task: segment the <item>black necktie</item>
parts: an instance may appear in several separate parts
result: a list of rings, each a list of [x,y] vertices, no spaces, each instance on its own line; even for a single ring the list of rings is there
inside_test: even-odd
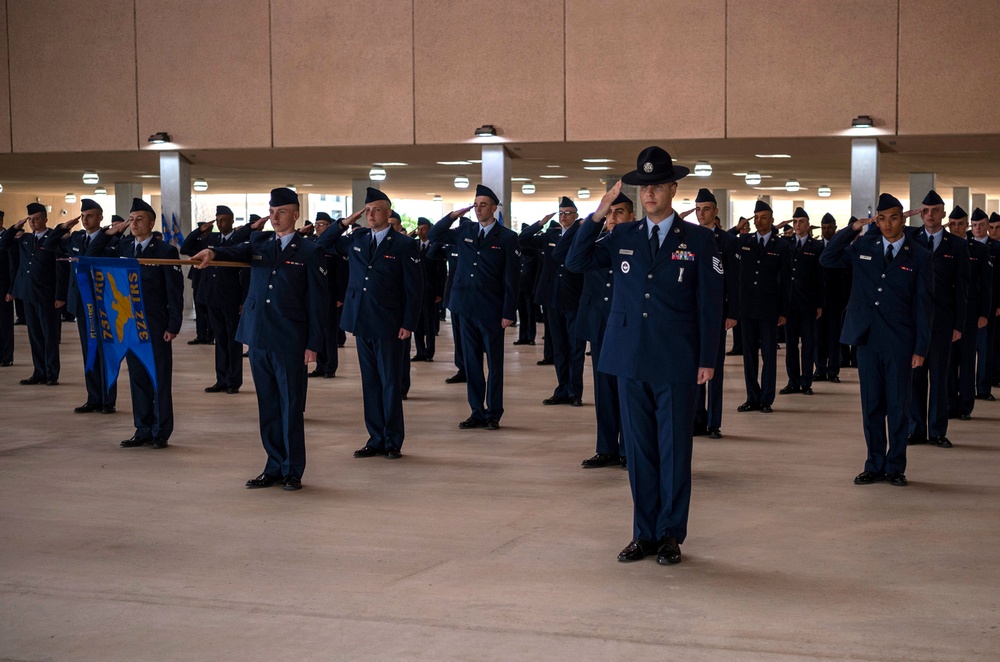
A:
[[[371,254],[375,255],[374,254],[377,249],[378,244],[375,233],[371,234],[370,250]]]
[[[134,257],[137,259],[141,257],[142,251],[142,245],[138,242],[136,242],[135,247],[134,253]]]
[[[759,239],[759,245],[762,250],[765,245],[765,242],[763,236],[760,236]]]
[[[649,240],[649,244],[652,257],[655,259],[659,249],[660,245],[658,231],[658,225],[653,224]]]
[[[893,261],[894,255],[894,248],[893,244],[889,244],[888,249],[885,255],[885,259],[887,267]]]
[[[83,252],[86,253],[89,248],[91,241],[90,235],[86,235],[83,244]]]
[[[485,236],[485,232],[482,228],[477,235],[476,244],[476,248],[480,247]]]

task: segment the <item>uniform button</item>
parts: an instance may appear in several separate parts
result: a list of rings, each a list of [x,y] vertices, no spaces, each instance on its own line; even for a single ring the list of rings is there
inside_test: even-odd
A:
[[[649,299],[650,298],[650,294],[648,293],[647,292],[644,296],[645,299]]]
[[[653,275],[652,274],[648,274],[646,278],[651,280],[653,277]]]
[[[608,297],[604,297],[604,301],[608,301],[609,300]]]
[[[608,270],[609,275],[613,275],[614,271],[611,269]]]
[[[759,275],[759,270],[757,271],[755,271],[755,275]]]
[[[882,292],[884,290],[881,287],[877,289],[878,292]]]
[[[643,316],[644,320],[646,318],[648,318],[648,313],[646,313],[644,312],[642,316]]]
[[[266,299],[266,303],[270,303],[270,299]]]
[[[882,274],[881,278],[884,279],[886,278],[886,275],[884,274]]]
[[[612,285],[611,283],[607,283],[606,286],[606,287],[610,288]]]
[[[794,282],[795,278],[793,275],[791,278],[792,282],[793,280]]]
[[[470,274],[470,278],[474,277],[474,274]]]
[[[371,269],[372,269],[372,266],[370,265],[366,268]]]
[[[563,278],[563,274],[562,274],[557,275],[561,278],[562,276]]]
[[[272,271],[272,275],[276,275],[276,271]]]
[[[756,285],[759,283],[756,281],[754,281],[754,285]]]
[[[367,292],[368,290],[368,288],[366,287],[362,287],[361,290],[363,292]]]
[[[479,263],[475,262],[474,261],[473,266],[477,266],[477,264]]]
[[[367,282],[369,279],[369,277],[366,276],[365,279]]]
[[[273,285],[269,285],[268,288],[269,289],[273,289]]]
[[[875,304],[877,306],[881,305],[880,304],[880,302],[876,301]]]

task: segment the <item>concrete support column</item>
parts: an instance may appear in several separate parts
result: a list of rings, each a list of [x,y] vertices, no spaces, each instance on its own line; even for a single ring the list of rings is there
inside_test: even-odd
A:
[[[986,212],[987,204],[986,194],[972,194],[971,199],[971,207],[967,210],[971,216],[973,210],[978,207]]]
[[[152,203],[154,209],[158,208],[168,225],[175,214],[181,233],[186,237],[192,230],[191,205],[191,185],[190,162],[177,151],[162,151],[160,155],[160,204]],[[187,312],[193,316],[193,294],[190,287],[185,287],[184,305]]]
[[[805,201],[803,200],[793,200],[792,203],[792,209],[793,209],[792,213],[794,214],[794,210],[799,207],[801,207],[804,209],[805,205]]]
[[[502,213],[503,223],[507,228],[511,227],[513,215],[511,200],[512,191],[510,155],[502,144],[487,144],[482,146],[482,184],[492,189],[501,200],[500,212]]]
[[[718,209],[718,214],[722,228],[727,230],[731,228],[733,224],[732,209],[730,201],[730,191],[726,189],[714,189],[713,194],[716,198]]]
[[[129,182],[117,182],[114,184],[115,206],[115,213],[123,218],[127,219],[129,215],[133,198],[142,198],[142,184]],[[105,219],[110,223],[110,217]]]
[[[760,195],[759,194],[758,199],[762,201],[768,205],[773,207],[773,203],[772,196],[770,195]]]
[[[936,186],[936,175],[933,173],[910,173],[910,190],[909,209],[915,209],[919,207],[927,193]],[[909,218],[909,225],[914,226],[922,226],[923,222],[918,214]]]
[[[986,204],[986,208],[984,210],[987,214],[1000,213],[1000,200],[996,199],[989,199]]]
[[[300,214],[300,218],[297,224],[297,227],[302,227],[306,221],[312,221],[308,193],[299,192],[297,191],[299,198]]]
[[[858,218],[868,218],[872,216],[875,209],[879,192],[879,153],[877,140],[873,138],[854,138],[852,142],[851,175],[851,214]]]
[[[352,194],[350,204],[347,206],[349,215],[363,208],[367,193],[366,189],[369,187],[380,189],[379,182],[375,182],[368,179],[362,180],[352,180]]]
[[[970,208],[971,196],[969,187],[953,187],[953,206],[961,206],[965,211],[971,215],[972,208]]]

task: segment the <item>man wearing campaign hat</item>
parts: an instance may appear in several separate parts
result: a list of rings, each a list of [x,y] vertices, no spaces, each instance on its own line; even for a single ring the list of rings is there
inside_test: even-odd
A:
[[[21,385],[45,384],[58,385],[60,366],[59,348],[60,328],[60,310],[66,304],[68,279],[57,277],[57,251],[45,250],[44,239],[49,231],[46,207],[36,202],[27,206],[27,217],[6,229],[0,236],[0,251],[5,251],[14,246],[19,255],[18,270],[13,280],[10,292],[4,294],[11,299],[21,299],[24,303],[25,315],[34,371],[31,376],[20,381]],[[27,222],[32,232],[16,236]]]
[[[919,210],[924,226],[907,228],[907,233],[921,246],[931,251],[934,276],[934,311],[930,347],[924,363],[913,370],[913,393],[910,412],[909,441],[910,445],[928,443],[943,448],[951,448],[952,444],[948,437],[948,375],[953,343],[960,341],[966,317],[970,267],[968,244],[965,238],[945,232],[942,223],[944,216],[944,203],[936,191],[930,190],[924,199]]]
[[[309,373],[309,377],[334,378],[339,367],[339,349],[343,332],[340,326],[348,279],[349,259],[339,255],[326,253],[327,286],[329,298],[327,319],[324,324],[323,350],[317,353],[316,369]],[[316,241],[331,229],[336,221],[327,212],[318,212],[314,221],[315,233],[309,240]]]
[[[610,466],[628,467],[621,432],[621,415],[616,375],[602,371],[599,367],[613,297],[614,271],[613,267],[603,267],[595,263],[571,263],[567,258],[576,234],[582,225],[576,223],[568,229],[564,241],[559,242],[553,252],[553,259],[558,263],[565,263],[568,269],[578,272],[584,272],[584,280],[575,329],[575,337],[582,341],[590,342],[594,385],[594,396],[596,420],[596,455],[582,461],[582,468],[598,468]],[[597,241],[603,240],[616,226],[634,221],[634,203],[626,194],[620,193],[611,203]]]
[[[243,290],[240,277],[240,269],[228,267],[209,267],[203,270],[191,270],[199,275],[199,285],[195,292],[195,303],[202,305],[211,327],[215,345],[215,382],[203,390],[209,393],[224,392],[230,394],[238,393],[243,383],[242,343],[236,340],[236,333],[240,318],[240,310],[243,304]],[[216,211],[215,220],[199,225],[198,229],[189,233],[179,249],[182,254],[192,256],[207,248],[231,246],[248,240],[252,232],[263,226],[263,221],[258,220],[257,225],[247,223],[234,231],[234,213],[228,206],[218,205]],[[213,232],[213,226],[219,229]]]
[[[101,228],[103,209],[96,201],[86,198],[81,201],[81,215],[56,226],[45,238],[44,248],[72,258],[102,256],[112,238]],[[97,357],[93,369],[85,371],[86,403],[73,409],[75,413],[99,412],[109,414],[116,411],[117,382],[108,387],[103,366],[103,343],[96,343]],[[85,364],[88,351],[89,330],[88,319],[80,293],[76,273],[77,266],[74,262],[68,284],[67,309],[75,315]],[[77,223],[82,224],[82,230],[71,232]]]
[[[269,220],[275,231],[253,231],[247,242],[204,249],[194,256],[202,270],[211,260],[249,262],[251,274],[249,288],[235,338],[249,347],[250,366],[257,396],[261,439],[268,458],[264,470],[246,483],[247,488],[264,488],[279,484],[289,491],[299,490],[306,462],[303,416],[308,379],[308,364],[315,362],[323,343],[322,325],[327,318],[328,297],[324,253],[317,245],[298,234],[295,227],[300,215],[299,199],[296,192],[286,187],[271,190]]]
[[[634,505],[632,541],[618,555],[619,562],[637,561],[655,552],[660,565],[681,562],[680,546],[686,538],[691,491],[692,436],[698,384],[706,384],[713,376],[723,324],[724,267],[711,231],[680,220],[672,207],[678,181],[690,172],[686,167],[674,165],[668,152],[654,145],[639,153],[636,170],[625,175],[602,199],[597,209],[582,225],[574,238],[568,261],[576,267],[593,265],[614,270],[614,292],[599,368],[618,378],[625,450]],[[645,218],[620,226],[598,242],[601,225],[623,184],[638,185]]]
[[[543,306],[543,310],[548,319],[547,336],[551,336],[554,365],[557,379],[557,385],[552,396],[543,400],[544,405],[568,404],[582,407],[583,376],[586,348],[586,342],[577,338],[574,332],[583,285],[583,275],[567,270],[564,260],[555,260],[554,252],[561,241],[566,243],[562,255],[568,254],[568,232],[578,221],[577,207],[573,201],[564,196],[558,206],[558,228],[539,234],[554,214],[549,214],[539,221],[523,228],[519,236],[521,250],[536,250],[541,256],[541,272],[534,299]]]
[[[405,435],[402,401],[405,394],[402,372],[408,368],[408,340],[417,324],[423,279],[417,242],[390,225],[391,202],[384,192],[368,187],[364,208],[351,217],[342,220],[316,241],[322,250],[349,258],[350,275],[342,319],[343,329],[355,335],[363,390],[364,418],[369,437],[364,447],[353,452],[356,458],[383,456],[388,459],[399,459]],[[365,214],[368,228],[343,235],[360,211]]]
[[[8,367],[13,365],[14,353],[14,304],[12,295],[10,295],[13,278],[17,271],[17,264],[18,254],[10,249],[0,251],[0,367]],[[4,231],[4,212],[0,210],[0,232]]]
[[[884,193],[878,199],[876,221],[879,231],[860,236],[861,230],[874,219],[859,219],[838,232],[820,256],[820,263],[826,267],[842,266],[852,268],[853,284],[841,341],[858,347],[858,366],[861,389],[862,418],[868,454],[864,469],[854,480],[855,484],[864,485],[885,481],[895,486],[907,486],[906,469],[907,430],[912,371],[923,364],[931,344],[931,320],[934,313],[932,261],[930,251],[905,233],[902,204],[894,196]]]
[[[140,280],[145,313],[150,333],[156,374],[156,387],[143,365],[130,351],[126,356],[130,385],[135,432],[132,437],[119,443],[122,448],[140,447],[149,444],[155,449],[166,448],[174,426],[174,417],[172,405],[172,342],[180,331],[183,320],[183,276],[179,265],[141,265]],[[140,198],[134,197],[127,222],[107,228],[104,233],[113,236],[106,250],[107,255],[137,259],[148,258],[177,260],[179,256],[177,248],[154,236],[156,214],[152,207]],[[121,233],[128,227],[131,231],[131,237],[123,237]]]
[[[420,310],[414,340],[416,353],[411,360],[429,362],[434,360],[436,345],[436,328],[438,320],[438,307],[443,299],[446,277],[446,263],[442,260],[430,258],[432,246],[428,236],[432,223],[427,217],[418,217],[416,235],[421,262],[423,281]]]
[[[517,234],[497,221],[495,216],[500,200],[490,188],[480,184],[477,188],[473,205],[447,214],[430,229],[429,238],[432,242],[443,242],[455,245],[459,254],[455,279],[451,291],[451,309],[460,315],[464,364],[471,415],[458,426],[463,429],[483,428],[496,431],[503,413],[504,330],[514,322],[516,314],[520,257]],[[474,209],[478,223],[461,225],[453,231],[450,226],[468,211]],[[488,384],[483,369],[484,353],[489,373]]]
[[[791,254],[791,276],[788,290],[790,298],[787,321],[785,327],[786,349],[786,368],[788,383],[778,392],[782,394],[800,393],[812,396],[813,365],[815,356],[817,320],[821,318],[824,312],[822,307],[823,291],[819,262],[819,256],[823,249],[821,242],[810,236],[810,220],[808,214],[802,207],[798,207],[793,214],[793,232]]]
[[[740,325],[743,337],[744,374],[747,398],[736,410],[742,412],[758,411],[771,414],[775,395],[776,381],[777,344],[776,329],[785,324],[788,315],[791,278],[791,251],[789,243],[784,239],[776,236],[773,226],[773,212],[770,205],[759,199],[755,205],[753,221],[757,232],[740,236]],[[760,371],[758,382],[758,366],[762,364]]]
[[[842,351],[840,339],[847,302],[850,292],[851,269],[842,267],[825,267],[820,264],[820,272],[823,292],[821,301],[823,313],[818,320],[816,352],[817,363],[814,381],[828,381],[838,384],[842,357]],[[820,223],[822,237],[819,241],[824,251],[837,231],[835,216],[826,212]],[[852,217],[851,224],[858,219]]]

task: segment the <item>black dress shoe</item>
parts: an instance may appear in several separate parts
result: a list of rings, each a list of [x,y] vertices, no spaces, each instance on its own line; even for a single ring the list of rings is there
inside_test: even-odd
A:
[[[386,459],[401,459],[402,455],[399,449],[388,449],[385,453]]]
[[[86,403],[73,409],[74,413],[82,414],[96,412],[101,410],[101,406],[99,405],[88,403]]]
[[[459,423],[458,427],[461,429],[467,429],[482,428],[486,426],[486,421],[482,419],[478,418],[474,416],[470,416],[470,417],[463,421]]]
[[[977,400],[990,401],[996,401],[996,398],[991,394],[984,394],[980,395],[977,395],[976,398]]]
[[[424,362],[434,362],[434,359],[432,355],[429,355],[424,358]]]
[[[489,430],[497,430],[500,428],[499,419],[491,418],[486,420],[484,427],[484,429]]]
[[[213,385],[204,389],[205,393],[215,393],[225,391],[226,387],[221,384],[217,383]]]
[[[809,396],[814,395],[814,390],[810,387],[806,387],[801,390],[802,395],[807,395]]]
[[[621,466],[622,458],[616,454],[595,454],[594,456],[583,461],[580,465],[584,468],[601,468],[609,466]]]
[[[460,372],[450,377],[445,379],[444,381],[449,384],[460,383],[466,383],[467,379],[465,373]]]
[[[384,452],[368,446],[366,446],[353,452],[353,456],[356,458],[360,458],[373,457],[377,455],[382,455]]]
[[[813,377],[813,381],[815,382],[819,382],[828,381],[828,378],[825,374],[815,373]]]
[[[653,553],[657,548],[657,542],[635,539],[630,542],[628,546],[619,553],[618,558],[618,562],[632,562],[642,560],[646,556]]]
[[[270,487],[281,481],[280,477],[266,474],[262,472],[261,474],[256,477],[251,479],[246,482],[246,487],[253,489]]]
[[[841,379],[837,375],[833,375],[828,378],[828,382],[835,383],[841,383]]]
[[[54,386],[59,384],[59,381],[56,379],[50,379],[45,382],[46,385],[50,386]]]
[[[113,405],[105,405],[101,407],[101,414],[114,414],[116,411],[116,407]]]
[[[957,419],[963,421],[967,421],[972,420],[972,417],[970,413],[963,412],[958,414]]]
[[[568,404],[571,402],[571,398],[557,396],[553,396],[545,399],[542,402],[543,405],[559,405]]]
[[[712,439],[718,439],[722,438],[721,428],[716,427],[708,427],[708,437]]]
[[[188,345],[193,345],[206,344],[206,342],[198,338],[195,338],[187,342]]]
[[[520,339],[515,341],[511,344],[516,345],[526,345],[530,342],[526,340],[520,340]]]
[[[139,447],[143,446],[152,442],[152,438],[142,438],[134,436],[131,438],[120,442],[120,446],[123,448],[132,448]]]
[[[336,376],[335,372],[328,372],[323,374],[323,378],[329,379],[337,377]]]
[[[14,365],[13,361],[9,361],[0,361],[0,367],[9,367]]]
[[[302,489],[302,484],[300,478],[291,475],[286,477],[283,482],[283,489],[289,491],[293,491]]]
[[[582,398],[578,397],[574,397],[576,398],[571,398],[569,404],[574,407],[582,407],[584,403],[583,404]]]
[[[785,395],[798,393],[801,391],[800,387],[789,385],[779,390],[779,394]]]
[[[737,407],[737,412],[746,412],[757,411],[761,409],[759,404],[748,401]]]
[[[404,401],[408,400],[408,394],[402,394],[400,398]]]
[[[308,373],[308,377],[312,378],[315,377],[319,377],[323,376],[324,372],[318,369],[314,369],[314,370]]]
[[[919,445],[926,444],[928,440],[922,435],[913,434],[909,434],[907,438],[907,446],[915,445]]]
[[[241,388],[237,387],[229,387],[224,390],[228,394],[238,394]]]
[[[887,478],[884,473],[879,473],[864,471],[854,478],[854,483],[857,485],[865,485],[883,481]]]
[[[759,410],[762,414],[763,413],[769,414],[774,412],[773,411],[772,406],[768,404],[769,405],[761,405]]]
[[[894,486],[907,486],[908,482],[906,477],[904,473],[898,472],[894,472],[887,477],[888,482]]]
[[[742,355],[742,351],[737,351],[729,350],[731,351],[727,351],[725,355],[728,356],[740,356]]]
[[[661,565],[677,564],[681,562],[681,553],[679,545],[674,537],[668,536],[661,540],[657,552],[657,563]]]
[[[426,361],[426,356],[418,354],[413,356],[410,360],[412,361],[410,362],[421,362]]]
[[[536,365],[544,366],[545,365],[554,365],[554,360],[550,359],[544,359],[543,357],[543,359],[536,362]]]
[[[160,437],[155,437],[152,441],[151,445],[153,449],[161,449],[165,448],[169,445],[167,440]]]
[[[942,435],[938,436],[929,438],[929,443],[935,446],[942,448],[951,448],[954,446],[946,436]]]
[[[32,376],[28,378],[20,380],[20,385],[32,385],[44,383],[46,380],[41,377]]]
[[[693,436],[697,437],[698,436],[704,436],[708,434],[708,427],[704,425],[695,425],[693,431]]]

